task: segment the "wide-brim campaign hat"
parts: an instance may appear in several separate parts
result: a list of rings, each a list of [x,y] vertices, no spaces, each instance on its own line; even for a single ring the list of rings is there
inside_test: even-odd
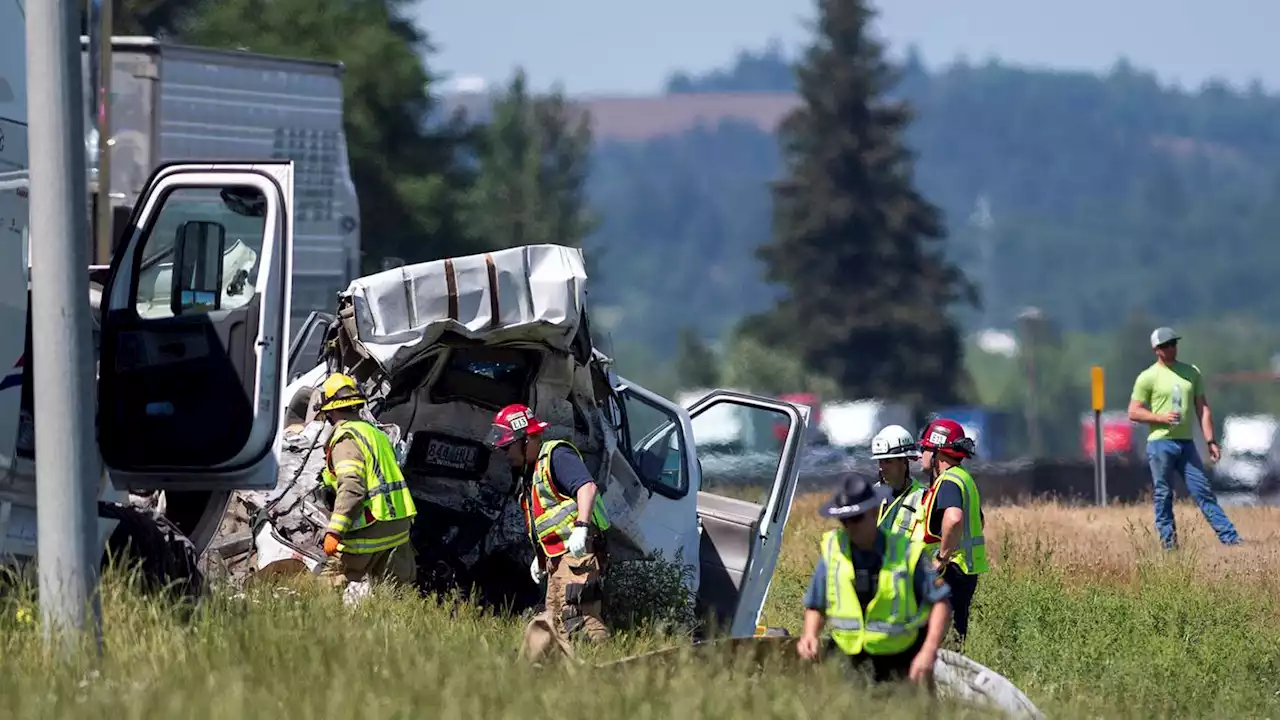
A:
[[[887,486],[870,482],[858,476],[847,476],[829,501],[823,505],[819,512],[821,516],[837,519],[846,519],[860,516],[868,512],[877,511],[884,501],[893,497],[893,491]]]

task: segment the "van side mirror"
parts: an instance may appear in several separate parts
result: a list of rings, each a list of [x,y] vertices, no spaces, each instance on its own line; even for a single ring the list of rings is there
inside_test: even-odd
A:
[[[220,308],[223,267],[226,238],[225,227],[218,223],[205,221],[188,221],[180,225],[176,232],[170,301],[173,316],[212,311]]]

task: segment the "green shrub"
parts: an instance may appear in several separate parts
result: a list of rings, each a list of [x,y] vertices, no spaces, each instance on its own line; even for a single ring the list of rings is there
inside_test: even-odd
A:
[[[613,628],[628,630],[647,628],[675,634],[691,632],[696,623],[695,608],[696,596],[688,590],[693,574],[693,567],[684,561],[682,550],[678,550],[674,559],[667,560],[660,551],[647,558],[614,563],[607,572],[604,612],[606,622]]]

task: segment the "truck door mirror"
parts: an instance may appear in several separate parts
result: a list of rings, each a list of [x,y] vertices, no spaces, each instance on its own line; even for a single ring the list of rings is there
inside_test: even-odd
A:
[[[171,280],[170,302],[173,316],[194,313],[208,312],[220,309],[223,263],[226,246],[226,228],[219,223],[206,221],[186,221],[177,228],[174,246],[175,255]]]

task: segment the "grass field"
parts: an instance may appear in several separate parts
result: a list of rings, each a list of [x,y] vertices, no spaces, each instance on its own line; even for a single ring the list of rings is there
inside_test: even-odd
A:
[[[1280,717],[1280,508],[1229,508],[1229,513],[1247,543],[1235,548],[1220,545],[1193,504],[1179,503],[1176,510],[1183,549],[1171,555],[1159,550],[1149,505],[1077,509],[1047,502],[1033,506],[993,508],[986,512],[993,570],[979,581],[966,654],[1008,676],[1048,713],[1095,717]],[[766,610],[767,622],[798,629],[797,608],[817,550],[813,540],[825,525],[815,514],[823,497],[809,496],[796,499],[777,578]]]
[[[834,664],[801,671],[778,662],[755,674],[737,662],[682,659],[621,669],[534,669],[516,661],[520,623],[489,616],[467,606],[440,605],[385,593],[354,609],[304,586],[250,593],[248,598],[217,596],[187,623],[164,605],[137,597],[117,577],[104,586],[104,650],[102,662],[62,666],[47,659],[21,597],[8,600],[0,621],[0,716],[29,718],[409,718],[525,718],[562,714],[646,718],[809,718],[875,714],[884,718],[922,718],[926,706],[915,695],[857,691],[840,678]],[[1236,548],[1219,547],[1193,505],[1178,506],[1184,550],[1169,557],[1157,551],[1147,506],[1094,510],[1045,505],[987,511],[995,569],[980,581],[967,653],[1016,682],[1051,717],[1280,717],[1280,509],[1232,508],[1231,515],[1249,544]],[[821,497],[798,497],[764,621],[799,630],[799,603],[824,525],[814,514]],[[607,647],[583,652],[585,660],[603,660],[677,643],[679,639],[637,631],[621,634]]]

